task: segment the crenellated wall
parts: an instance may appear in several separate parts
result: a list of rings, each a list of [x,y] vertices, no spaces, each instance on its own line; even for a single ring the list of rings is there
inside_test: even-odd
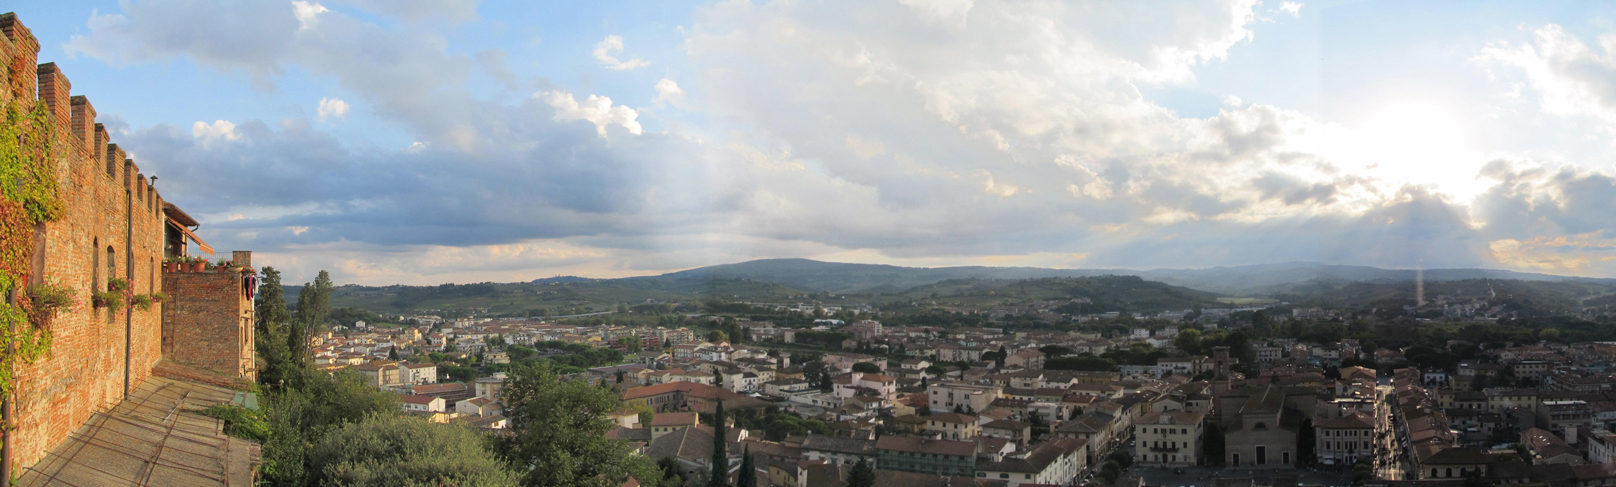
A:
[[[37,229],[33,281],[46,280],[72,288],[79,305],[52,320],[54,343],[49,354],[35,363],[18,367],[13,408],[17,428],[13,437],[15,468],[32,465],[98,411],[112,406],[150,377],[154,366],[163,358],[163,303],[144,311],[127,306],[116,312],[90,306],[89,293],[104,290],[113,276],[130,281],[134,295],[163,291],[162,261],[166,219],[161,196],[133,160],[111,140],[104,126],[95,122],[96,110],[85,96],[72,96],[69,80],[54,63],[37,64],[38,42],[12,13],[0,15],[0,65],[6,66],[5,89],[0,91],[0,102],[28,111],[36,99],[44,102],[52,122],[59,190],[65,214]],[[232,366],[220,371],[251,378],[250,301],[242,318],[241,297],[232,305],[237,316],[227,326],[239,328],[245,318],[249,333],[234,332],[225,338],[238,345],[228,353]],[[218,285],[241,296],[242,277],[239,273]],[[193,301],[197,297],[170,292],[170,303]],[[241,350],[249,351],[243,367]]]

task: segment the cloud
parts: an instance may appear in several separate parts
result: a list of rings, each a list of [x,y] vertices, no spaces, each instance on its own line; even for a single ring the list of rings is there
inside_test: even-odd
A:
[[[665,103],[671,103],[678,105],[684,100],[685,93],[674,80],[663,78],[656,83],[655,88],[656,94],[652,101],[659,105]]]
[[[340,99],[332,98],[322,98],[319,103],[317,110],[317,115],[319,119],[324,120],[331,118],[345,118],[350,108],[346,102]]]
[[[559,121],[568,120],[585,120],[594,124],[600,136],[607,137],[607,125],[619,125],[630,133],[637,135],[642,133],[641,125],[635,120],[638,115],[634,109],[620,105],[614,106],[610,98],[591,94],[584,102],[578,102],[571,93],[557,90],[534,93],[534,98],[541,99],[555,109],[554,119]]]
[[[1253,35],[1254,1],[1106,3],[910,2],[726,2],[698,8],[684,33],[690,71],[658,80],[652,102],[685,108],[670,115],[619,104],[637,95],[540,79],[522,91],[502,51],[466,49],[437,24],[379,23],[344,8],[386,9],[382,4],[331,1],[306,24],[286,2],[137,0],[116,14],[96,14],[69,51],[119,64],[181,58],[270,87],[288,72],[336,79],[344,95],[408,136],[389,149],[348,141],[307,121],[242,120],[132,128],[118,139],[163,177],[165,195],[204,219],[203,236],[220,248],[256,248],[277,265],[305,273],[328,267],[350,282],[432,282],[530,279],[564,273],[628,275],[761,257],[803,256],[917,263],[1040,262],[1098,267],[1193,267],[1298,260],[1391,266],[1503,266],[1532,269],[1548,263],[1616,274],[1606,260],[1541,257],[1548,250],[1599,255],[1616,224],[1616,185],[1607,173],[1518,159],[1473,158],[1443,179],[1477,179],[1481,191],[1463,196],[1342,154],[1340,141],[1378,142],[1294,110],[1230,97],[1215,115],[1183,117],[1142,95],[1149,88],[1193,87],[1197,70],[1220,61]],[[611,35],[597,47],[606,66],[623,65],[621,39]],[[490,92],[471,92],[477,68],[498,82]],[[379,15],[409,20],[404,10]]]
[[[234,123],[224,120],[217,120],[211,124],[199,121],[194,123],[192,129],[192,135],[200,143],[207,144],[222,141],[234,141],[240,139],[241,135],[235,131],[236,127]]]
[[[377,13],[410,21],[423,21],[427,20],[452,24],[463,23],[477,19],[477,7],[481,0],[329,0],[334,4],[347,5],[369,12]]]
[[[1523,75],[1537,96],[1542,111],[1551,115],[1566,117],[1590,117],[1606,123],[1607,133],[1616,122],[1616,50],[1616,34],[1605,34],[1598,37],[1598,51],[1557,24],[1548,24],[1534,30],[1532,42],[1514,44],[1499,42],[1483,50],[1475,59],[1484,65],[1508,68]]]
[[[298,21],[300,31],[304,31],[309,30],[317,24],[319,15],[330,10],[317,3],[295,0],[291,2],[293,8],[293,12]]]
[[[649,62],[637,58],[621,61],[613,55],[624,51],[623,39],[616,35],[609,35],[596,45],[592,51],[594,56],[603,66],[613,70],[630,70],[648,66]]]

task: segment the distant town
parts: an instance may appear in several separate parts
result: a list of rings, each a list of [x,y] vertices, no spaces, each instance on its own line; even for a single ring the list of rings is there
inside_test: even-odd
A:
[[[372,316],[373,321],[335,319],[312,343],[315,366],[327,372],[358,371],[371,386],[398,394],[405,413],[494,432],[509,426],[500,397],[509,369],[547,361],[571,379],[610,388],[624,402],[607,437],[625,443],[691,485],[712,485],[714,472],[728,472],[727,484],[750,472],[749,485],[806,486],[851,485],[866,467],[881,486],[1330,486],[1531,484],[1569,487],[1616,484],[1616,371],[1607,370],[1616,353],[1610,306],[1581,307],[1569,315],[1540,312],[1490,290],[1466,296],[1405,296],[1368,306],[1295,305],[1275,299],[1228,300],[1184,310],[1073,312],[1094,301],[1088,298],[1004,300],[975,307],[949,307],[945,296],[897,306],[847,302],[782,304],[725,301],[624,305],[569,317],[497,316],[485,308],[389,315],[340,308],[332,316]]]

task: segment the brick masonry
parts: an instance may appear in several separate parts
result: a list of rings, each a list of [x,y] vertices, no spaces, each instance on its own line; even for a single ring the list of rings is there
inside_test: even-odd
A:
[[[73,288],[78,305],[53,319],[54,344],[49,354],[32,365],[18,365],[13,408],[17,429],[13,434],[15,467],[27,468],[45,455],[96,412],[111,408],[152,375],[152,370],[166,354],[171,360],[251,380],[254,375],[251,304],[244,291],[245,276],[239,273],[163,274],[162,267],[165,224],[162,197],[136,164],[113,142],[103,126],[94,122],[96,111],[84,96],[71,96],[69,80],[54,63],[37,64],[38,42],[14,14],[0,15],[0,63],[6,70],[0,102],[27,110],[36,99],[45,102],[52,121],[60,193],[65,211],[62,219],[42,225],[35,237],[34,282],[45,280]],[[104,290],[112,276],[129,280],[136,295],[166,290],[171,300],[145,311],[128,307],[115,313],[89,306],[89,293]],[[165,329],[164,318],[173,318]]]

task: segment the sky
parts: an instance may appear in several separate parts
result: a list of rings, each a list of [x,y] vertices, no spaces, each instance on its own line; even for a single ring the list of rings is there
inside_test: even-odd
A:
[[[1089,2],[964,0],[503,2],[470,0],[16,0],[7,3],[41,42],[40,62],[55,62],[165,196],[202,222],[198,234],[218,250],[255,250],[255,264],[278,267],[294,283],[327,269],[338,283],[419,284],[520,281],[561,275],[622,278],[762,258],[801,258],[914,266],[980,265],[1070,268],[1190,268],[1302,261],[1400,268],[1475,267],[1616,278],[1616,6],[1606,2],[1213,1]]]

